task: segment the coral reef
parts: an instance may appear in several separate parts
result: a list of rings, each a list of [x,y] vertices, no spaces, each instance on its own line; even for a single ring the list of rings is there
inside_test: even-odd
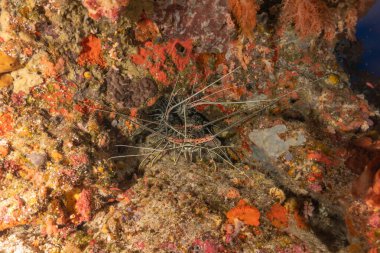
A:
[[[300,252],[375,252],[379,249],[380,213],[380,137],[378,109],[369,104],[364,95],[355,93],[350,87],[350,79],[337,62],[333,47],[340,38],[353,41],[357,22],[373,1],[275,0],[190,0],[166,1],[88,0],[78,1],[44,0],[34,1],[0,0],[0,252]]]

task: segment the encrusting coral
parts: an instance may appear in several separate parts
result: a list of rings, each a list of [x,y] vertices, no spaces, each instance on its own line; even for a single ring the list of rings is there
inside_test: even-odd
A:
[[[104,67],[106,64],[102,54],[102,49],[101,40],[94,35],[87,36],[89,37],[84,38],[81,44],[82,46],[82,50],[79,56],[78,60],[78,64],[83,66],[87,64],[96,64]]]

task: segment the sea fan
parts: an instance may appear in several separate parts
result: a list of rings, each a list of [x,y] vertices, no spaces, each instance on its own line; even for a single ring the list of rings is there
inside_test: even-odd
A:
[[[228,5],[230,10],[238,23],[243,34],[249,38],[253,37],[253,29],[255,28],[256,24],[256,15],[259,8],[258,3],[257,5],[256,0],[228,0]]]
[[[324,32],[324,36],[326,40],[331,41],[335,38],[336,33],[335,32],[336,27],[334,23],[334,13],[327,6],[324,1],[318,0],[285,0],[283,4],[282,11],[280,19],[280,23],[284,25],[290,24],[294,24],[295,29],[299,36],[303,38],[310,37],[317,37]]]

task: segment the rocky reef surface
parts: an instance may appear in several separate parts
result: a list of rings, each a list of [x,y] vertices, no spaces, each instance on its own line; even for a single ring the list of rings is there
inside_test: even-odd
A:
[[[367,102],[365,96],[351,90],[349,77],[336,59],[340,40],[355,40],[355,24],[373,3],[369,0],[216,0],[165,1],[137,0],[0,0],[0,252],[297,252],[377,252],[380,245],[380,145],[379,110]]]

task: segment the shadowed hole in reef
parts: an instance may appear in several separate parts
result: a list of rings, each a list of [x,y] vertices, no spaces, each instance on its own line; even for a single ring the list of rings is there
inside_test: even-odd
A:
[[[299,203],[304,203],[308,202],[311,203],[314,209],[313,212],[313,217],[309,219],[309,224],[311,229],[319,239],[319,240],[325,244],[328,249],[332,252],[337,252],[341,249],[346,248],[349,244],[347,237],[347,232],[345,228],[345,221],[341,217],[341,215],[337,214],[333,207],[326,207],[320,202],[316,199],[303,196],[296,196]],[[302,213],[305,217],[305,208]]]
[[[96,157],[103,159],[107,159],[109,163],[114,169],[113,182],[117,184],[118,188],[122,190],[126,190],[133,186],[137,181],[137,179],[143,176],[143,171],[138,168],[139,162],[139,158],[134,156],[128,157],[121,157],[127,155],[134,155],[138,154],[138,149],[128,149],[117,146],[119,145],[130,144],[132,140],[123,133],[118,128],[114,126],[114,122],[106,120],[103,122],[105,129],[108,129],[109,143],[108,148],[98,148],[96,152],[97,152]],[[123,122],[122,118],[112,120]]]
[[[347,232],[345,228],[345,223],[343,219],[339,215],[331,214],[332,213],[327,214],[327,218],[321,208],[317,208],[315,216],[310,223],[311,228],[317,236],[328,248],[332,252],[337,252],[342,249],[348,246],[349,242],[347,238]],[[319,207],[319,203],[314,202],[314,206]]]
[[[278,18],[278,16],[280,12],[281,4],[281,0],[266,0],[268,1],[264,1],[262,5],[261,5],[257,15],[257,22],[262,25],[267,26],[267,28],[272,28],[272,29],[276,26]]]

